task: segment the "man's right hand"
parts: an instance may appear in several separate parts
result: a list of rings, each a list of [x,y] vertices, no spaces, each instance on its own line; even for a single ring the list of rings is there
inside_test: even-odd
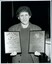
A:
[[[9,55],[12,56],[18,55],[17,54],[17,52],[13,52]]]
[[[42,54],[41,53],[37,51],[33,53],[35,54],[34,55],[38,56]]]

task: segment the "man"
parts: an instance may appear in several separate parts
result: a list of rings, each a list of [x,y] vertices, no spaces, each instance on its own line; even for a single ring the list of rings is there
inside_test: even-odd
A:
[[[41,28],[39,26],[31,24],[29,21],[32,15],[31,11],[30,11],[29,7],[25,6],[23,6],[18,9],[16,15],[17,13],[17,17],[21,22],[20,23],[12,26],[7,30],[12,31],[20,31],[21,45],[22,50],[22,54],[19,54],[16,52],[15,51],[10,54],[11,57],[12,55],[12,63],[34,63],[32,62],[38,63],[39,61],[38,57],[33,55],[38,55],[39,57],[40,53],[37,51],[36,50],[35,54],[29,54],[28,52],[29,38],[29,31],[36,30],[41,30]]]

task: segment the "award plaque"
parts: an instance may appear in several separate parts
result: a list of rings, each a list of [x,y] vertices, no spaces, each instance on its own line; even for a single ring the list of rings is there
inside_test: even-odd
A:
[[[33,52],[37,51],[40,52],[44,52],[44,48],[45,40],[45,31],[30,31],[30,42],[29,46],[30,44],[29,48],[29,52]]]
[[[20,53],[21,51],[20,43],[20,39],[19,32],[4,32],[4,36],[5,46],[5,53],[11,53],[15,51],[15,52]]]

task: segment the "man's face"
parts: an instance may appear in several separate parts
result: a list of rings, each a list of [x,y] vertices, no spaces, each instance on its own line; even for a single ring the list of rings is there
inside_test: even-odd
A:
[[[29,20],[31,17],[28,12],[24,12],[26,11],[20,13],[18,18],[21,22],[22,23],[25,25],[29,23]]]

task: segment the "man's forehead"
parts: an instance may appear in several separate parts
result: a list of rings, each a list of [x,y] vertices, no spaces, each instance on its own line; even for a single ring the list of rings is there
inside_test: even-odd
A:
[[[24,11],[23,11],[19,13],[21,14],[19,15],[24,14],[30,14],[28,12]]]

